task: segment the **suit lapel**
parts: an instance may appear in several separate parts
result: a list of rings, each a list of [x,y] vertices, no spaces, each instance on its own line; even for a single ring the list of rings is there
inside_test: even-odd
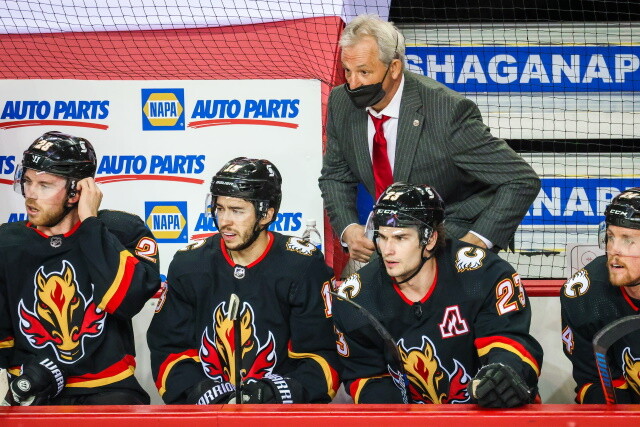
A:
[[[408,181],[412,168],[413,162],[424,124],[425,115],[422,110],[423,106],[417,81],[410,74],[410,72],[405,72],[405,83],[400,108],[394,168],[394,181]]]

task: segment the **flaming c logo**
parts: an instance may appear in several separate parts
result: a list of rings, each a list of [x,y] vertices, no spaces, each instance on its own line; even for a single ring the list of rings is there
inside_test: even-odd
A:
[[[236,353],[233,321],[228,318],[228,309],[222,301],[213,312],[213,328],[207,327],[203,333],[200,351],[200,358],[206,374],[213,379],[219,379],[236,384],[235,373],[233,367]],[[252,306],[245,302],[239,314],[241,331],[241,347],[238,354],[242,361],[241,375],[245,379],[259,379],[271,373],[276,363],[275,341],[271,331],[267,342],[261,346],[255,333],[254,314]]]
[[[105,318],[105,313],[99,309],[91,299],[87,300],[77,287],[76,274],[72,264],[64,260],[60,271],[46,274],[42,265],[38,270],[34,278],[35,292],[34,311],[27,311],[23,299],[19,304],[20,328],[23,334],[35,348],[43,348],[50,344],[55,351],[58,360],[63,363],[72,363],[80,359],[84,354],[83,342],[85,338],[97,336],[102,332]]]
[[[416,403],[444,404],[449,403],[465,403],[470,399],[466,388],[470,378],[461,364],[454,358],[454,371],[452,375],[444,368],[436,354],[434,345],[427,337],[423,335],[421,347],[406,349],[403,338],[397,343],[409,382],[410,399]]]
[[[640,395],[640,358],[634,358],[632,355],[629,347],[626,347],[623,352],[623,357],[624,375],[626,380],[629,385],[637,395]]]

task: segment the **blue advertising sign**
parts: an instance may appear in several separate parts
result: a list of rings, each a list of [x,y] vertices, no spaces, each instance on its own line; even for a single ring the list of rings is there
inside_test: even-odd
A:
[[[560,46],[432,46],[407,46],[406,51],[408,69],[435,79],[453,89],[462,92],[577,92],[640,91],[640,46]]]

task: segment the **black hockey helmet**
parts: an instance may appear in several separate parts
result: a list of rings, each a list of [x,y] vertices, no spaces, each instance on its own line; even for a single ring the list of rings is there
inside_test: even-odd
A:
[[[44,134],[34,141],[23,154],[22,167],[79,180],[95,176],[97,165],[95,152],[89,140],[55,131],[51,131]]]
[[[281,186],[282,180],[280,172],[270,161],[263,159],[254,159],[243,157],[237,157],[228,162],[213,176],[210,189],[213,205],[217,196],[225,196],[238,198],[253,202],[258,218],[265,216],[269,208],[274,208],[273,220],[275,220],[280,207],[282,196]]]
[[[605,208],[605,221],[607,225],[611,225],[635,229],[640,229],[640,187],[635,187],[623,191],[612,199],[611,203]]]
[[[55,131],[50,131],[36,139],[23,154],[22,162],[16,169],[14,180],[14,189],[19,193],[24,195],[23,187],[24,169],[31,169],[68,178],[68,190],[70,198],[75,195],[75,185],[77,181],[89,177],[94,177],[97,167],[96,154],[90,142],[86,139]]]
[[[421,238],[421,245],[426,245],[437,227],[444,221],[444,202],[434,188],[425,184],[412,184],[397,182],[388,187],[379,197],[367,222],[367,229],[368,237],[375,241],[379,227],[383,226],[404,228],[409,227],[417,227]]]

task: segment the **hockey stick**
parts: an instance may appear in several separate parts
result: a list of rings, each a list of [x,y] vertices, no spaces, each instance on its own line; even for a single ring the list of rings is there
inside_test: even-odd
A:
[[[392,358],[392,362],[396,365],[397,369],[402,397],[404,403],[408,403],[408,378],[397,346],[391,335],[387,330],[370,312],[360,305],[352,300],[330,290],[331,295],[349,303],[357,309],[368,321],[384,342],[385,354],[390,354]]]
[[[611,345],[624,336],[630,333],[640,329],[640,315],[631,315],[616,320],[607,325],[595,334],[593,341],[595,360],[601,384],[607,404],[616,404],[616,398],[609,366],[607,362],[606,354]]]
[[[236,293],[232,293],[230,297],[228,315],[228,319],[233,320],[234,336],[234,368],[236,383],[236,403],[243,404],[242,393],[242,378],[241,376],[242,360],[241,335],[239,313],[240,307],[240,300]]]

